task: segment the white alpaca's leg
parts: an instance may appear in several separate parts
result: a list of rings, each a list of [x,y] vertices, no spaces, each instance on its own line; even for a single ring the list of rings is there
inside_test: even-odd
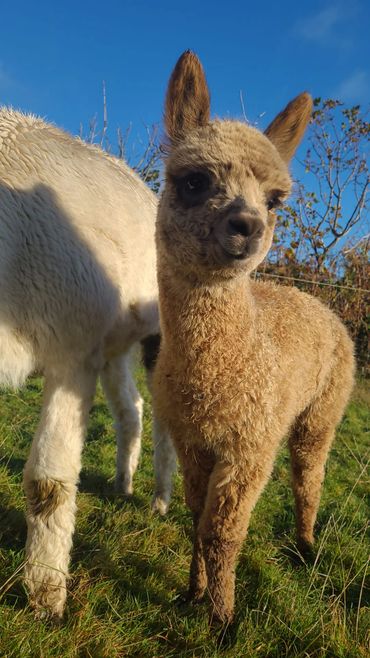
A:
[[[24,470],[24,484],[27,500],[27,533],[25,578],[30,594],[30,603],[37,610],[58,617],[62,616],[66,595],[66,582],[76,509],[75,500],[78,479],[81,466],[81,454],[88,416],[96,383],[96,371],[82,366],[72,370],[47,373],[45,377],[44,397],[40,423],[32,444],[31,451]]]
[[[177,458],[174,446],[166,428],[153,415],[153,436],[154,458],[155,482],[155,491],[152,502],[152,509],[163,515],[167,513],[171,496],[173,476],[177,467]]]
[[[101,377],[103,385],[115,422],[117,446],[116,479],[116,490],[127,495],[133,494],[133,477],[136,471],[139,459],[141,446],[142,418],[143,401],[134,383],[131,372],[129,354],[112,359],[105,367]]]
[[[163,515],[168,511],[172,488],[172,479],[177,467],[177,461],[176,452],[173,443],[166,427],[153,414],[153,427],[152,431],[153,439],[154,459],[155,481],[155,492],[152,501],[152,509]],[[143,360],[147,374],[147,386],[152,393],[152,378],[155,365],[158,355],[160,347],[160,334],[147,336],[142,342]]]

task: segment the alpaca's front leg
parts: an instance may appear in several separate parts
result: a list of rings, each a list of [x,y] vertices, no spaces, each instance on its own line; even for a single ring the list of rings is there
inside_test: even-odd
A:
[[[38,612],[45,612],[57,617],[62,616],[66,595],[66,582],[75,516],[75,496],[81,464],[81,453],[88,415],[96,382],[96,374],[93,370],[81,365],[78,369],[54,373],[47,373],[45,378],[44,397],[40,423],[32,444],[30,455],[24,470],[24,484],[27,500],[27,521],[28,531],[26,549],[25,579],[30,593],[30,603]]]
[[[185,598],[189,601],[199,602],[203,597],[207,586],[207,577],[203,552],[202,540],[199,534],[199,520],[203,512],[208,486],[210,474],[214,465],[214,456],[207,451],[194,448],[188,451],[184,450],[180,443],[177,448],[184,478],[185,496],[186,502],[193,514],[193,525],[194,529],[193,550],[192,559],[190,568],[189,587]]]
[[[203,548],[203,543],[198,531],[199,520],[200,514],[193,514],[193,530],[194,534],[193,543],[193,550],[190,568],[189,583],[189,588],[186,596],[187,600],[197,603],[202,601],[207,587],[207,576]]]
[[[207,496],[203,512],[199,522],[198,531],[202,543],[208,581],[208,589],[211,602],[211,622],[229,623],[233,620],[235,591],[235,570],[237,557],[246,534],[251,512],[261,492],[270,473],[273,460],[264,466],[259,465],[252,469],[242,469],[224,462],[217,462],[209,480]]]

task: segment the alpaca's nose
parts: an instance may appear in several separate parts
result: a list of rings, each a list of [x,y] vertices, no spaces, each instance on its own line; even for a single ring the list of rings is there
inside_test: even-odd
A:
[[[250,239],[257,239],[262,237],[264,230],[264,225],[260,218],[252,217],[247,213],[237,213],[228,218],[226,229],[228,234],[231,236],[240,236]]]

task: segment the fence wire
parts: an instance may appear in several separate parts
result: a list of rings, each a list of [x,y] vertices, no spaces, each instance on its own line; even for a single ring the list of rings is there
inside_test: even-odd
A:
[[[254,277],[268,277],[287,280],[314,285],[326,286],[339,289],[348,290],[354,291],[370,295],[370,289],[358,288],[360,287],[345,286],[328,282],[319,281],[281,275],[264,272],[256,272]]]

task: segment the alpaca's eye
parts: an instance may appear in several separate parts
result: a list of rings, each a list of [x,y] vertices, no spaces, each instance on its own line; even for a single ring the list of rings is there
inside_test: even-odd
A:
[[[282,205],[282,201],[280,197],[280,193],[276,192],[272,192],[267,199],[266,204],[269,211],[274,209]]]
[[[200,194],[208,188],[209,184],[208,178],[202,174],[192,174],[187,176],[185,180],[185,185],[188,193],[193,194]]]
[[[183,202],[190,206],[196,205],[202,203],[207,197],[211,186],[211,182],[209,178],[206,174],[199,172],[195,172],[185,176],[177,181],[177,189],[180,197]]]

